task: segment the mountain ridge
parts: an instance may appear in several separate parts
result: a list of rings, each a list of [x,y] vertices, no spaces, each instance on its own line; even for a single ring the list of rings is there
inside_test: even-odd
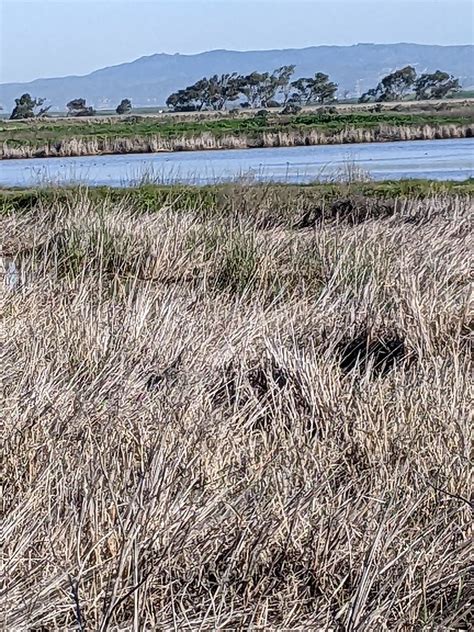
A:
[[[24,92],[29,92],[36,97],[44,97],[52,106],[52,110],[64,110],[66,102],[74,98],[83,97],[96,108],[114,108],[122,98],[130,98],[136,107],[163,105],[170,93],[191,83],[204,76],[229,72],[249,73],[255,70],[263,72],[288,64],[296,64],[295,77],[311,75],[319,71],[325,72],[339,84],[340,94],[348,93],[353,97],[376,85],[381,77],[399,67],[410,64],[420,72],[430,72],[439,69],[449,72],[460,78],[464,88],[471,88],[474,84],[474,46],[470,44],[449,46],[403,43],[390,44],[360,43],[349,46],[320,45],[301,48],[288,48],[253,51],[242,51],[219,49],[192,54],[156,53],[125,62],[97,69],[84,75],[69,75],[61,77],[41,78],[32,81],[0,84],[0,103],[6,111],[13,106],[14,99]]]

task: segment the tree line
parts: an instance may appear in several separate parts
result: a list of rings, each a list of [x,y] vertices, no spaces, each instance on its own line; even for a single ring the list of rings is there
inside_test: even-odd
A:
[[[255,71],[247,75],[239,75],[238,73],[215,75],[209,78],[205,77],[190,85],[171,94],[166,101],[166,105],[175,111],[181,111],[224,110],[230,102],[240,101],[240,107],[253,109],[286,106],[299,106],[315,104],[323,104],[335,100],[338,85],[330,80],[328,75],[318,72],[313,77],[291,80],[295,71],[295,65],[285,65],[271,72],[259,72]]]
[[[193,84],[170,95],[165,104],[176,112],[183,111],[224,110],[232,103],[238,101],[241,108],[261,108],[284,107],[283,112],[289,114],[298,112],[303,106],[320,105],[336,101],[338,84],[332,82],[327,74],[320,72],[311,77],[302,77],[292,81],[296,65],[285,65],[271,72],[252,72],[246,76],[237,73],[214,75],[209,78],[204,77]],[[359,103],[379,103],[404,100],[408,97],[420,100],[441,99],[458,92],[461,88],[459,80],[446,72],[438,70],[433,73],[425,73],[418,76],[416,70],[410,65],[389,74],[382,79],[375,88],[370,89],[359,98]],[[32,98],[30,94],[26,93],[16,100],[10,119],[23,119],[44,116],[52,106],[44,106],[45,98]],[[94,116],[96,112],[82,97],[67,102],[68,117]],[[124,115],[132,112],[132,102],[127,98],[122,100],[115,110],[117,114]]]
[[[261,108],[278,107],[283,106],[290,112],[303,106],[322,104],[335,101],[338,85],[330,80],[328,75],[321,72],[316,73],[313,77],[291,80],[295,70],[294,64],[276,69],[272,72],[259,73],[255,71],[245,76],[234,73],[202,78],[195,83],[170,95],[167,100],[166,105],[175,111],[224,110],[230,102],[240,101],[240,107]],[[412,66],[407,66],[385,76],[376,87],[369,90],[360,97],[359,103],[396,101],[411,97],[420,100],[441,99],[461,90],[459,79],[443,71],[418,75]]]

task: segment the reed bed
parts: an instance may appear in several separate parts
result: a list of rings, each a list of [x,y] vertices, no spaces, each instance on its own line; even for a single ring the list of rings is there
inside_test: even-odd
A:
[[[9,630],[467,630],[472,612],[471,469],[470,389],[472,310],[469,293],[472,198],[453,194],[393,200],[392,204],[349,195],[313,210],[304,207],[304,194],[285,210],[258,188],[235,186],[235,203],[218,213],[205,207],[181,208],[180,202],[144,213],[131,199],[93,201],[85,190],[66,201],[6,212],[1,217],[4,275],[1,293],[2,365],[4,586],[1,626]]]
[[[85,156],[184,151],[284,147],[379,142],[465,138],[473,136],[473,127],[471,123],[461,124],[449,123],[447,124],[399,125],[380,124],[370,128],[359,128],[348,126],[341,130],[294,130],[275,132],[261,132],[217,135],[212,132],[205,132],[164,137],[157,134],[122,137],[99,136],[90,138],[73,137],[45,142],[30,141],[19,143],[5,140],[0,147],[0,159],[10,159]]]

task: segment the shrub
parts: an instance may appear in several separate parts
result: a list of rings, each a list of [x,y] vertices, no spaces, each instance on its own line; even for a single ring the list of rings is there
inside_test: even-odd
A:
[[[302,106],[296,103],[288,103],[283,109],[281,112],[282,115],[296,115],[302,111]]]
[[[267,102],[266,106],[269,108],[276,108],[280,107],[281,104],[277,101],[275,100],[271,100]]]
[[[122,115],[130,113],[132,109],[132,104],[130,100],[126,98],[122,100],[118,106],[117,105],[116,112],[117,114]]]

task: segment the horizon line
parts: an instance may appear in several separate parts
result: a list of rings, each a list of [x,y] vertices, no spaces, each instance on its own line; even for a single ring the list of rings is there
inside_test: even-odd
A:
[[[207,54],[216,53],[256,53],[269,52],[302,51],[314,48],[350,48],[358,46],[383,46],[410,45],[424,47],[437,47],[442,48],[465,47],[474,47],[474,43],[460,44],[431,44],[403,41],[396,42],[360,42],[342,45],[338,44],[317,44],[308,46],[279,48],[247,49],[227,49],[223,48],[211,49],[190,53],[184,53],[176,52],[172,53],[162,52],[158,52],[140,56],[135,58],[130,61],[124,61],[96,68],[84,74],[76,74],[53,76],[41,76],[31,80],[25,81],[12,81],[0,82],[0,86],[13,85],[19,84],[24,85],[30,84],[37,81],[74,78],[84,78],[102,70],[109,69],[132,64],[144,59],[149,59],[157,56],[180,57],[194,57]]]

